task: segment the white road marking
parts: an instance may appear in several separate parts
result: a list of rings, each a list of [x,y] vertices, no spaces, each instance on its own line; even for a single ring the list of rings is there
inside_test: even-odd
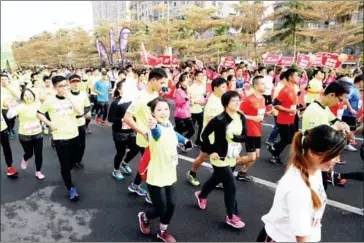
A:
[[[327,203],[329,205],[340,209],[346,211],[357,214],[363,216],[364,214],[362,209],[342,203],[335,201],[329,199]],[[277,184],[266,180],[255,177],[254,178],[254,182],[265,186],[271,189],[275,189]],[[194,159],[183,155],[178,155],[179,158],[186,161],[193,163],[194,161]],[[202,166],[212,169],[212,165],[208,163],[204,162],[202,165]],[[235,177],[237,172],[235,172]]]

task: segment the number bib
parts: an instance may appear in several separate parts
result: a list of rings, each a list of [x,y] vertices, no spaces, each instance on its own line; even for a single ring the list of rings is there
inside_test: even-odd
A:
[[[229,143],[228,145],[228,149],[226,157],[229,158],[235,158],[239,156],[242,149],[242,147],[240,143]]]
[[[57,116],[62,116],[69,115],[73,114],[73,108],[72,104],[56,104],[54,108],[55,110],[55,114],[56,112]]]
[[[24,129],[25,133],[30,134],[31,134],[37,131],[42,128],[41,127],[40,122],[36,121],[37,122],[31,122],[25,123],[23,127],[24,127]]]

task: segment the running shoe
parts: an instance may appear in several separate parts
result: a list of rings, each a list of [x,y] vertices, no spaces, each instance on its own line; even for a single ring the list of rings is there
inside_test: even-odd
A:
[[[101,119],[98,117],[97,116],[95,120],[96,124],[101,124]]]
[[[104,126],[108,126],[108,122],[106,121],[102,121],[102,125]]]
[[[354,145],[349,144],[344,148],[347,150],[352,152],[356,152],[358,150],[354,147],[352,146]]]
[[[195,177],[191,175],[191,171],[188,171],[186,174],[186,176],[190,183],[191,184],[194,186],[199,186],[200,184],[200,183]]]
[[[140,187],[142,186],[138,185],[140,186],[134,185],[132,182],[128,188],[129,191],[132,192],[133,192],[139,195],[140,196],[145,196],[147,195],[147,191]]]
[[[206,209],[207,203],[207,199],[203,199],[199,197],[201,192],[200,191],[196,191],[198,192],[195,192],[195,196],[198,202],[199,208],[203,210]]]
[[[79,196],[75,187],[71,187],[71,189],[69,191],[69,196],[71,201],[75,201],[78,200]]]
[[[83,169],[84,168],[84,164],[81,162],[79,163],[77,163],[73,166],[78,169]]]
[[[252,181],[254,181],[254,178],[246,173],[242,173],[241,170],[239,173],[238,171],[237,177],[236,175],[237,180]]]
[[[112,172],[112,176],[117,180],[119,180],[119,181],[124,179],[124,177],[120,171],[119,170],[115,170]]]
[[[46,177],[39,171],[35,173],[35,175],[38,180],[42,180]]]
[[[350,144],[355,146],[355,145],[359,144],[354,140],[356,139],[351,139]]]
[[[27,169],[27,161],[23,160],[25,159],[23,157],[21,163],[21,167],[23,170]]]
[[[7,176],[9,176],[9,177],[17,175],[18,173],[14,167],[8,167],[7,172]]]
[[[151,198],[150,199],[150,195],[148,192],[147,195],[145,197],[145,201],[150,204],[153,204]]]
[[[270,142],[267,138],[267,140],[265,140],[265,144],[269,146],[273,146],[274,143],[271,141]]]
[[[195,143],[194,146],[196,148],[201,148],[201,145],[197,143]]]
[[[86,134],[92,134],[92,132],[90,128],[87,128],[86,130]]]
[[[270,162],[274,164],[279,166],[280,165],[283,163],[281,162],[279,157],[272,156],[274,157],[270,158]]]
[[[144,234],[150,234],[150,222],[148,220],[144,220],[144,217],[145,213],[143,212],[139,212],[138,215],[139,224],[141,232]]]
[[[163,231],[162,231],[159,229],[157,233],[157,238],[165,242],[176,242],[176,239],[170,234],[169,234],[167,230]]]
[[[130,175],[131,175],[132,171],[132,170],[127,163],[123,162],[121,164],[121,168],[122,168],[125,174]]]
[[[223,185],[224,184],[220,183],[216,185],[216,188],[223,189]]]
[[[238,229],[239,228],[243,228],[245,225],[246,224],[242,221],[241,220],[238,216],[234,215],[233,215],[232,219],[229,219],[227,215],[226,218],[226,223],[231,226]]]
[[[343,186],[345,185],[347,181],[346,179],[342,179],[340,178],[340,174],[336,173],[333,171],[328,175],[327,180],[327,181],[333,185],[334,186],[338,185],[339,186]]]

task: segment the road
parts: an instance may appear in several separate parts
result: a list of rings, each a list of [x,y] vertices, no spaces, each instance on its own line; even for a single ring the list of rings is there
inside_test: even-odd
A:
[[[87,144],[85,158],[85,169],[73,171],[74,182],[82,199],[75,203],[69,201],[59,170],[59,164],[55,151],[50,147],[49,138],[45,136],[43,153],[44,157],[43,172],[46,177],[42,182],[34,178],[34,159],[29,164],[28,169],[24,171],[20,169],[22,150],[17,138],[11,141],[16,167],[19,171],[19,178],[13,181],[5,176],[6,166],[3,161],[1,165],[1,242],[16,241],[64,242],[71,241],[104,241],[133,242],[156,241],[155,234],[146,237],[139,232],[137,214],[148,206],[143,199],[127,192],[127,187],[134,177],[139,159],[139,155],[130,163],[134,173],[123,181],[115,181],[111,175],[115,150],[111,135],[111,128],[97,125],[91,122],[93,134],[87,136]],[[250,172],[256,178],[255,182],[238,182],[237,198],[239,205],[240,215],[247,225],[241,230],[230,229],[224,222],[225,214],[223,191],[218,189],[212,192],[205,211],[199,210],[193,193],[199,188],[194,188],[186,181],[185,174],[199,151],[195,149],[187,153],[181,153],[178,167],[177,198],[177,206],[169,230],[178,241],[213,242],[254,241],[262,227],[261,217],[270,210],[273,200],[275,183],[282,175],[284,168],[269,163],[269,155],[263,145],[261,157]],[[349,181],[344,188],[330,186],[327,192],[330,202],[326,209],[323,221],[322,241],[364,241],[363,230],[363,182]],[[345,151],[343,157],[347,161],[347,165],[337,165],[336,170],[340,172],[363,171],[363,165],[358,152]],[[206,163],[197,173],[201,182],[205,182],[211,174],[211,167]],[[263,131],[264,141],[271,131],[272,118],[265,118]],[[158,222],[154,222],[152,232],[156,232]],[[288,158],[288,149],[286,149],[284,157]],[[363,140],[359,140],[358,148]]]

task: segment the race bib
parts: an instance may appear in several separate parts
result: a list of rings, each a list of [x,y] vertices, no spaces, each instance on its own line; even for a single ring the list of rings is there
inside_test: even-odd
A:
[[[67,104],[61,103],[63,104],[55,104],[54,108],[55,110],[56,115],[58,116],[62,116],[69,115],[73,114],[73,108],[72,104]]]
[[[228,145],[228,149],[226,157],[229,158],[235,158],[239,156],[242,149],[242,147],[240,143],[229,143]]]
[[[337,112],[337,118],[340,120],[342,120],[342,116],[343,116],[344,109],[339,109]]]
[[[127,125],[124,121],[124,119],[122,119],[122,130],[127,130],[131,129],[131,127]]]
[[[40,122],[36,121],[35,122],[31,122],[25,123],[23,127],[24,127],[25,133],[30,134],[31,134],[41,129],[41,127]]]

